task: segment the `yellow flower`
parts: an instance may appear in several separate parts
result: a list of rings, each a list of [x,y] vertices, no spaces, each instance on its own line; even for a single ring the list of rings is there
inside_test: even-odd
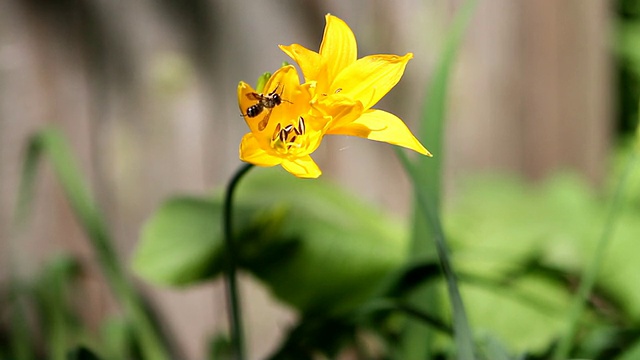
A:
[[[318,115],[311,111],[310,101],[312,97],[309,84],[300,85],[296,69],[289,64],[276,71],[266,83],[262,94],[257,96],[268,96],[279,95],[280,103],[272,107],[262,107],[260,113],[255,116],[251,116],[249,109],[259,103],[256,99],[256,92],[246,83],[240,82],[238,88],[238,99],[240,109],[251,131],[242,138],[239,151],[241,160],[260,166],[270,166],[281,165],[289,172],[299,177],[310,178],[317,178],[322,173],[317,165],[309,155],[318,147],[325,132],[325,128],[330,118]]]
[[[283,51],[298,63],[305,77],[305,82],[316,83],[316,95],[313,100],[313,106],[334,119],[327,130],[326,134],[351,135],[403,146],[425,155],[432,156],[412,134],[400,118],[390,113],[371,108],[398,83],[404,72],[406,65],[413,56],[411,52],[403,56],[391,55],[372,55],[357,59],[357,46],[354,34],[345,22],[329,13],[326,17],[326,25],[319,54],[300,45],[280,46]]]
[[[282,67],[267,81],[262,93],[257,93],[246,83],[240,82],[238,88],[239,107],[251,131],[243,137],[239,151],[241,160],[260,166],[271,166],[280,165],[295,176],[306,178],[316,178],[322,173],[310,155],[319,145],[323,136],[328,134],[357,136],[407,147],[422,154],[431,156],[399,118],[385,111],[371,109],[400,79],[407,63],[412,57],[411,52],[404,56],[388,55],[371,55],[358,60],[354,35],[345,23],[336,17],[327,14],[327,24],[319,54],[296,44],[280,47],[297,62],[307,81],[301,85],[296,69],[290,65]]]

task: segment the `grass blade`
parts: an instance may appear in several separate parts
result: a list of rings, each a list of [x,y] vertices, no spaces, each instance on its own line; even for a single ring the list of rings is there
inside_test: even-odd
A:
[[[71,150],[63,136],[57,129],[47,128],[33,135],[29,141],[23,167],[15,219],[15,225],[18,230],[24,226],[29,212],[38,165],[42,157],[46,156],[53,166],[57,179],[61,185],[74,213],[87,235],[96,254],[105,277],[116,297],[132,320],[145,359],[166,359],[170,358],[158,332],[153,326],[148,314],[143,307],[142,302],[118,260],[113,244],[105,222],[76,163]]]
[[[433,154],[434,158],[419,158],[413,164],[404,152],[396,150],[412,181],[416,198],[414,213],[413,255],[417,257],[427,256],[433,251],[426,239],[432,239],[446,278],[454,319],[454,336],[459,359],[474,359],[473,339],[455,277],[439,217],[442,167],[445,114],[450,75],[460,45],[476,5],[476,0],[467,0],[456,15],[448,35],[442,55],[434,73],[424,105],[421,129],[418,134]],[[435,303],[436,296],[431,291],[424,291],[415,299],[421,303]],[[413,338],[418,342],[427,343],[424,338]],[[426,337],[430,334],[421,332],[417,337]],[[417,354],[415,358],[424,358],[423,354]]]
[[[446,245],[446,240],[438,213],[433,206],[433,200],[429,198],[427,193],[414,181],[414,188],[417,198],[417,202],[420,209],[425,214],[430,226],[433,230],[433,235],[436,248],[444,274],[447,285],[453,316],[454,339],[456,346],[458,358],[466,360],[475,358],[473,342],[473,336],[469,325],[461,295],[460,294],[456,276],[451,262],[449,252]],[[410,163],[408,158],[404,152],[398,152],[403,165],[409,174],[412,180],[416,178],[414,166]]]

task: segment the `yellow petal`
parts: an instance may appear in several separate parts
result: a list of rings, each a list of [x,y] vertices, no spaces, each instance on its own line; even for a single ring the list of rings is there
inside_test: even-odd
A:
[[[242,115],[246,114],[246,109],[251,105],[255,104],[255,101],[249,99],[248,94],[255,92],[255,90],[248,84],[242,81],[240,81],[238,85],[237,92],[239,108]]]
[[[361,102],[342,95],[343,94],[332,94],[332,95],[320,98],[317,103],[313,105],[314,108],[322,113],[332,117],[333,118],[331,127],[339,127],[345,124],[351,123],[353,121],[363,113],[364,109]]]
[[[322,80],[322,82],[326,82],[326,78],[320,79],[320,73],[324,64],[321,55],[298,44],[293,44],[288,46],[279,45],[279,48],[295,61],[299,66],[302,71],[306,82]],[[326,71],[324,71],[325,75]]]
[[[278,165],[284,160],[279,157],[268,154],[261,146],[253,133],[247,133],[242,139],[239,150],[239,156],[241,160],[255,165],[268,167]]]
[[[337,127],[333,127],[328,130],[327,134],[356,136],[397,145],[408,148],[427,156],[432,156],[429,152],[414,136],[401,119],[390,113],[380,110],[367,110],[361,116],[351,123]]]
[[[304,156],[291,161],[287,160],[283,161],[281,165],[282,165],[285,170],[298,177],[303,178],[316,178],[321,175],[321,171],[317,165],[310,156]]]
[[[413,56],[412,52],[403,56],[391,55],[372,55],[359,59],[343,70],[333,82],[330,91],[333,92],[338,91],[343,95],[350,97],[363,103],[365,109],[368,109],[374,105],[395,86],[403,75],[406,65]]]
[[[326,62],[329,82],[336,78],[341,71],[357,60],[357,44],[354,34],[345,22],[337,17],[327,14],[326,17],[326,24],[319,53]]]
[[[324,118],[316,117],[315,118],[320,120],[314,120],[317,124],[310,123],[307,128],[307,140],[305,150],[306,154],[310,154],[314,152],[320,145],[322,141],[325,131],[326,123],[327,125],[332,118],[328,117]],[[323,126],[319,131],[310,128],[316,125]]]

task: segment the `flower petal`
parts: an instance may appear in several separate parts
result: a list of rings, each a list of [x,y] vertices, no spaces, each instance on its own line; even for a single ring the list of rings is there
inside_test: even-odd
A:
[[[391,55],[373,55],[362,58],[353,63],[343,70],[332,83],[330,91],[333,92],[339,91],[341,94],[362,102],[365,109],[369,109],[374,105],[395,86],[403,75],[406,65],[413,56],[411,52],[403,56]]]
[[[329,127],[339,127],[352,122],[362,114],[364,110],[362,103],[360,101],[354,100],[341,94],[332,94],[332,95],[321,97],[312,107],[321,113],[332,117],[332,122]]]
[[[355,36],[347,24],[342,20],[327,13],[326,18],[326,24],[319,53],[326,62],[327,66],[328,78],[330,82],[337,77],[340,72],[352,63],[356,61],[357,57],[357,45]]]
[[[317,165],[311,157],[307,155],[308,156],[297,158],[291,161],[286,160],[281,163],[282,167],[289,172],[297,177],[304,178],[316,178],[321,175],[321,171]]]
[[[242,139],[239,150],[239,156],[241,160],[255,165],[268,167],[280,164],[284,160],[279,157],[270,155],[261,147],[259,142],[253,133],[247,133]]]
[[[256,103],[252,100],[247,95],[256,91],[248,84],[242,81],[240,81],[237,88],[237,92],[239,108],[242,115],[244,116],[248,107]]]
[[[432,156],[429,152],[414,136],[401,119],[394,115],[385,111],[379,110],[368,110],[362,114],[359,118],[349,124],[330,128],[327,132],[327,134],[356,136],[366,138],[371,140],[380,141],[408,148],[427,156]]]
[[[321,55],[298,44],[294,44],[287,46],[279,45],[279,48],[295,61],[299,66],[302,71],[305,78],[305,82],[316,81],[320,80],[323,84],[327,82],[326,75],[326,71],[322,71],[324,66],[326,66],[322,59]],[[321,75],[325,77],[321,79]]]

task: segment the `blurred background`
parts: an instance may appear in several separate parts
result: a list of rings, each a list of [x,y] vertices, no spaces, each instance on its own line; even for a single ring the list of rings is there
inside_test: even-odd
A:
[[[98,269],[92,253],[47,162],[37,181],[34,210],[26,232],[10,234],[26,140],[34,131],[51,124],[60,127],[69,140],[116,239],[119,256],[126,262],[135,246],[143,223],[166,196],[174,194],[204,194],[224,184],[241,164],[237,155],[239,141],[247,129],[237,107],[236,86],[241,79],[253,84],[261,73],[276,70],[287,58],[276,45],[296,43],[317,51],[322,37],[326,12],[346,20],[356,35],[360,56],[379,53],[415,54],[398,86],[376,106],[398,115],[415,130],[450,20],[462,1],[452,0],[349,1],[149,0],[119,1],[97,0],[0,0],[0,253],[0,281],[8,280],[10,261],[14,275],[27,278],[37,272],[51,255],[64,251],[78,255],[88,270],[83,275],[83,298],[79,306],[85,320],[96,328],[105,315],[118,311]],[[559,170],[575,170],[597,189],[604,183],[613,149],[620,139],[633,132],[636,123],[640,70],[640,29],[634,22],[640,15],[640,0],[494,0],[479,2],[455,66],[449,100],[444,152],[433,154],[444,159],[446,198],[455,198],[459,183],[477,173],[510,173],[538,182]],[[328,137],[314,156],[323,171],[323,176],[402,218],[410,214],[410,185],[390,145],[352,138]],[[202,354],[206,337],[227,327],[222,289],[219,283],[175,290],[140,284],[165,320],[163,324],[186,357],[194,359]],[[293,315],[245,277],[243,281],[251,352],[257,357],[271,350]]]

